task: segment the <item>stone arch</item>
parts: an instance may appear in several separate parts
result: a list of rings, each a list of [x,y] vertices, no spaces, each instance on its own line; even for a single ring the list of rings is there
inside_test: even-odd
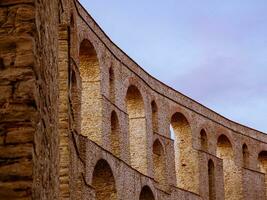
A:
[[[155,200],[155,199],[154,195],[152,191],[149,187],[150,186],[144,186],[141,191],[140,193],[139,200]]]
[[[171,116],[171,125],[174,135],[174,141],[175,161],[175,165],[177,182],[177,186],[183,189],[188,190],[192,192],[198,192],[198,186],[199,182],[198,177],[198,153],[193,149],[192,142],[192,133],[190,125],[186,117],[180,112],[177,112]]]
[[[204,129],[201,129],[200,134],[200,138],[201,150],[206,151],[208,151],[208,140],[206,132]]]
[[[81,80],[81,89],[82,87],[81,96],[81,133],[86,136],[90,139],[99,144],[102,142],[102,138],[100,126],[101,122],[101,103],[100,80],[100,72],[99,61],[94,47],[90,41],[85,39],[80,43],[79,56],[79,68]]]
[[[267,171],[267,151],[261,151],[258,155],[259,168],[262,173],[266,173]]]
[[[214,162],[210,159],[209,158],[208,165],[208,175],[209,191],[209,200],[215,200],[216,198],[216,188],[215,183],[216,185],[215,176],[215,169]]]
[[[232,145],[230,141],[226,135],[223,134],[219,136],[217,140],[217,156],[222,159],[233,159],[233,152]]]
[[[154,100],[151,102],[152,118],[152,122],[153,132],[159,133],[158,132],[158,108],[156,103]]]
[[[80,75],[81,73],[82,82],[91,81],[99,81],[100,79],[100,73],[99,62],[96,51],[93,45],[89,40],[85,39],[81,41],[79,52]]]
[[[115,86],[115,76],[114,71],[112,65],[109,69],[109,93],[110,101],[114,103],[115,103],[115,91],[116,93]]]
[[[159,139],[156,139],[153,144],[153,164],[154,176],[155,180],[161,184],[161,185],[165,185],[166,183],[166,158],[163,146]]]
[[[115,111],[112,111],[111,114],[110,122],[111,124],[110,137],[111,151],[115,156],[119,157],[121,152],[120,149],[120,126],[118,117]]]
[[[71,110],[73,121],[73,128],[78,132],[80,132],[81,128],[80,126],[81,118],[81,90],[79,80],[77,77],[77,73],[72,69],[71,71],[70,69],[70,96]]]
[[[73,12],[71,12],[70,17],[70,27],[73,28],[75,24],[75,20]]]
[[[115,181],[112,171],[108,163],[108,162],[103,159],[100,159],[95,166],[93,173],[92,181],[92,185],[95,191],[95,200],[117,200],[117,193]]]
[[[145,112],[143,99],[141,94],[139,90],[136,86],[132,85],[130,85],[127,91],[126,98],[127,113],[128,115],[130,148],[130,155],[131,163],[132,167],[145,174],[147,174],[147,144],[146,123]]]
[[[265,174],[265,190],[266,200],[267,198],[267,151],[263,150],[265,151],[261,151],[258,155],[258,163],[259,169],[261,172]]]
[[[235,163],[234,158],[234,152],[232,146],[232,144],[227,136],[223,134],[222,134],[218,137],[217,142],[217,148],[216,152],[217,156],[223,160],[223,167],[224,185],[225,199],[228,200],[238,200],[243,198],[242,193],[242,187],[239,186],[242,185],[242,167],[238,167]]]
[[[245,142],[242,147],[242,155],[243,163],[243,167],[248,168],[249,166],[249,152],[248,147]]]

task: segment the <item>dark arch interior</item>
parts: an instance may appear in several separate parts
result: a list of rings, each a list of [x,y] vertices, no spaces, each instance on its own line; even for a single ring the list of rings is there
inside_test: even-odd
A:
[[[152,120],[153,132],[156,132],[157,134],[158,130],[158,109],[155,101],[152,101],[151,104],[152,116]]]
[[[231,143],[227,136],[226,136],[222,134],[222,135],[219,136],[217,143],[217,155],[219,158],[226,159],[232,159],[233,157],[233,152]]]
[[[153,153],[157,155],[162,156],[164,153],[163,147],[160,141],[158,140],[160,139],[158,139],[154,141],[153,146]]]
[[[113,152],[115,156],[119,157],[120,153],[120,130],[119,121],[117,115],[115,111],[112,111],[111,116],[111,120],[110,118],[111,124],[111,129],[110,138],[111,148],[112,154]]]
[[[267,161],[267,151],[261,151],[259,154],[258,158],[261,160],[265,160],[266,159]]]
[[[155,200],[153,193],[149,187],[148,186],[144,186],[140,194],[140,196],[139,200]]]
[[[113,102],[115,102],[115,77],[113,68],[112,65],[109,69],[109,85],[110,89],[109,90],[110,100]]]
[[[154,177],[156,181],[163,185],[165,185],[166,181],[166,172],[165,157],[164,150],[162,145],[160,141],[157,138],[153,144],[153,161],[154,173]]]
[[[249,153],[248,148],[246,144],[243,144],[242,148],[243,160],[243,167],[248,167],[249,165]]]
[[[208,142],[207,135],[204,129],[202,129],[200,133],[200,138],[201,136],[200,140],[201,138],[201,150],[206,151],[208,150]]]
[[[208,162],[208,172],[209,188],[209,200],[215,200],[216,198],[215,182],[215,169],[213,161],[210,159]]]
[[[117,193],[115,184],[115,180],[111,169],[108,163],[104,160],[99,160],[96,165],[93,172],[92,186],[93,186],[95,190],[95,194],[96,200],[117,200]]]
[[[267,171],[267,151],[261,151],[258,156],[259,165],[261,172],[266,173]]]
[[[81,91],[80,87],[79,74],[73,70],[70,70],[70,71],[69,75],[71,80],[70,83],[70,88],[71,112],[73,119],[74,124],[73,122],[74,127],[77,132],[80,132],[81,110]]]

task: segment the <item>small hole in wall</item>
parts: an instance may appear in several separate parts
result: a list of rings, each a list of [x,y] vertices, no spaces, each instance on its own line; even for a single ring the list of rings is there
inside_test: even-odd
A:
[[[74,27],[74,18],[73,14],[71,14],[70,21],[70,26],[73,27]]]
[[[109,90],[110,99],[113,103],[115,100],[115,77],[114,72],[112,67],[110,67],[109,70],[109,85],[110,89]]]
[[[35,101],[33,100],[28,102],[27,101],[27,105],[36,109],[37,109],[37,106]]]
[[[0,58],[0,69],[5,69],[4,62],[3,58]]]

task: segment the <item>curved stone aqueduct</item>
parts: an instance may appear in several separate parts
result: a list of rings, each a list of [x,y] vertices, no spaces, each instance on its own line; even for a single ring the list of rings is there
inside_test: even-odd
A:
[[[1,0],[0,5],[0,90],[1,94],[0,145],[0,199],[44,199],[139,200],[224,200],[262,200],[266,199],[267,179],[267,135],[229,120],[169,87],[149,75],[110,40],[83,7],[75,0],[36,1],[32,0]]]

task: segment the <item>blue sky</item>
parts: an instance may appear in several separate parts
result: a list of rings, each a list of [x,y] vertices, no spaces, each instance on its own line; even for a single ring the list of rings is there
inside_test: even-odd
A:
[[[243,124],[267,133],[267,11],[267,0],[262,0],[174,0],[156,1],[148,0],[144,1],[138,0],[132,1],[114,0],[110,1],[98,0],[79,0],[112,40],[149,73],[170,86],[228,118]]]

